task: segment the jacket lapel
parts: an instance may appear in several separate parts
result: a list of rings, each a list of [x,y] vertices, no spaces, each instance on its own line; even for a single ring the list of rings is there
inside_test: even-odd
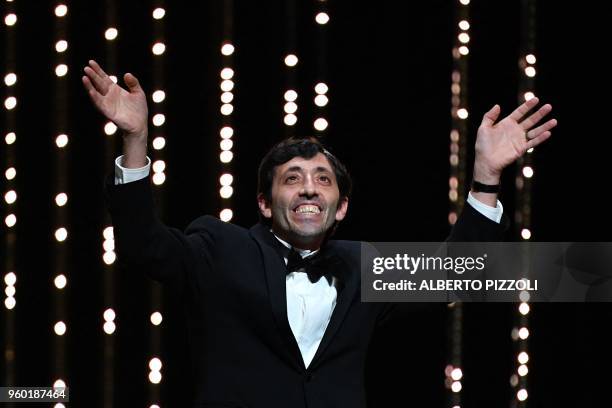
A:
[[[325,351],[329,346],[341,325],[358,291],[360,278],[358,270],[351,271],[345,260],[339,257],[342,261],[338,263],[338,267],[343,269],[337,273],[344,277],[343,289],[339,291],[336,304],[330,321],[327,327],[321,342],[309,367],[309,371],[313,369],[321,362],[322,356]],[[337,252],[333,245],[333,242],[327,242],[331,247],[327,249],[328,251]]]
[[[260,223],[251,228],[250,233],[256,241],[261,249],[264,265],[265,273],[273,315],[282,338],[287,347],[288,354],[288,361],[297,368],[304,370],[305,368],[302,356],[288,321],[287,312],[286,283],[286,270],[285,263],[277,248],[280,244],[269,230],[270,228]]]

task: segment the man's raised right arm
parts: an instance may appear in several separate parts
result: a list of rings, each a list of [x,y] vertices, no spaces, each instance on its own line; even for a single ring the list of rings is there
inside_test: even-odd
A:
[[[119,260],[131,267],[141,268],[155,279],[183,288],[185,284],[185,279],[197,263],[210,264],[210,254],[208,250],[213,247],[213,237],[206,225],[211,221],[200,219],[190,226],[187,235],[176,229],[167,227],[161,223],[156,215],[149,178],[150,160],[147,156],[148,114],[146,96],[135,76],[128,73],[124,75],[125,89],[114,83],[104,71],[95,61],[91,60],[84,70],[83,83],[95,107],[108,119],[115,123],[122,132],[123,138],[123,154],[115,160],[115,171],[114,178],[108,179],[106,187],[106,195],[114,228],[115,239]]]

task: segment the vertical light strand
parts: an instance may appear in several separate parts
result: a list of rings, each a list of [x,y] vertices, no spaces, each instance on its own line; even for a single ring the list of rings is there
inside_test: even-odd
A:
[[[521,48],[519,62],[519,92],[518,99],[521,104],[535,96],[534,87],[536,72],[535,66],[536,62],[536,58],[534,50],[535,44],[535,6],[534,2],[526,0],[522,0],[521,21]],[[515,217],[515,223],[519,231],[521,238],[525,241],[530,240],[532,235],[531,226],[531,185],[534,172],[532,163],[534,148],[528,150],[526,154],[517,161],[516,187],[517,191],[517,197]]]
[[[285,125],[285,136],[288,137],[296,135],[295,127],[298,120],[297,112],[298,108],[298,99],[296,67],[299,61],[297,54],[297,42],[296,38],[297,32],[297,14],[296,9],[297,7],[296,0],[288,0],[284,2],[286,9],[286,14],[285,18],[286,24],[286,49],[283,58],[283,63],[285,64],[287,73],[286,80],[286,87],[283,93],[283,112],[284,110],[283,122]]]
[[[54,36],[53,43],[49,45],[54,48],[55,53],[54,74],[55,99],[54,104],[55,131],[53,135],[56,149],[55,160],[55,191],[52,198],[54,210],[54,218],[56,223],[55,238],[53,282],[54,302],[54,350],[52,363],[54,383],[61,381],[64,385],[67,381],[66,362],[67,304],[66,288],[70,274],[68,269],[66,241],[69,234],[67,219],[68,188],[67,181],[68,176],[67,161],[69,134],[67,126],[68,94],[68,70],[69,72],[67,53],[68,47],[67,32],[68,4],[60,3],[54,7]]]
[[[102,247],[103,275],[103,304],[100,310],[101,318],[103,349],[103,379],[101,384],[102,406],[108,408],[113,407],[115,358],[115,332],[117,328],[115,322],[116,313],[115,284],[115,269],[114,264],[116,259],[113,229],[109,215],[105,214],[101,233]],[[117,69],[117,43],[120,33],[117,23],[116,0],[105,0],[105,23],[103,35],[105,40],[105,61],[104,68],[113,82],[117,83],[118,79],[116,75]],[[113,171],[108,167],[114,165],[114,156],[117,127],[112,121],[105,121],[103,129],[105,140],[104,166],[107,174]]]
[[[233,217],[232,203],[233,189],[233,176],[231,171],[232,167],[233,154],[232,150],[233,144],[234,129],[232,123],[233,103],[234,97],[235,73],[233,67],[233,56],[235,49],[233,42],[233,0],[224,0],[223,5],[223,36],[221,48],[221,61],[222,67],[220,71],[220,100],[221,104],[220,111],[221,115],[220,144],[220,150],[221,174],[219,180],[220,187],[219,192],[221,203],[221,208],[219,216],[222,221],[229,222]]]
[[[467,119],[469,118],[467,92],[468,62],[470,34],[469,9],[470,0],[459,0],[456,6],[456,34],[452,51],[453,63],[453,69],[451,77],[451,106],[452,128],[450,134],[450,163],[449,194],[450,210],[448,216],[448,221],[451,226],[455,224],[458,216],[462,209],[465,198],[466,175],[467,135]],[[449,406],[456,408],[461,408],[461,397],[463,372],[462,365],[463,307],[461,301],[448,304],[449,310],[448,336],[449,342],[449,362],[445,368],[445,386],[450,391],[448,396]]]
[[[319,137],[323,136],[327,130],[329,123],[326,117],[327,111],[327,107],[329,100],[328,96],[327,69],[327,32],[330,19],[327,8],[327,0],[315,0],[316,7],[314,19],[317,26],[318,45],[317,46],[317,82],[314,87],[315,118],[313,124],[315,130]]]
[[[164,85],[166,49],[165,26],[165,19],[167,11],[163,0],[154,0],[152,9],[153,43],[151,48],[152,56],[152,78],[153,90],[151,95],[152,103],[152,126],[151,135],[153,142],[152,159],[153,183],[156,187],[155,194],[160,215],[165,213],[165,199],[166,161],[165,149],[166,143],[166,134],[165,130],[166,120],[165,110],[166,90]],[[151,325],[149,341],[148,375],[149,387],[149,407],[159,407],[161,400],[160,384],[162,380],[162,361],[159,356],[161,352],[161,339],[162,288],[157,282],[150,282],[149,286],[151,315],[150,319]]]
[[[519,295],[519,304],[514,326],[511,332],[511,336],[515,345],[516,357],[516,372],[511,375],[510,382],[514,392],[514,396],[510,404],[511,407],[523,408],[527,406],[528,394],[528,364],[530,356],[528,352],[528,339],[530,335],[529,324],[530,307],[529,302],[529,292],[521,291]],[[520,55],[518,63],[519,67],[519,81],[518,100],[520,105],[535,96],[535,82],[536,70],[535,41],[536,9],[535,0],[521,0],[521,9]],[[520,232],[521,239],[526,242],[532,238],[531,213],[532,178],[534,174],[533,165],[533,148],[517,161],[516,188],[517,192],[516,199],[515,224]],[[524,278],[528,278],[530,273],[528,262],[526,262],[522,270]]]
[[[4,231],[0,233],[3,237],[0,253],[3,259],[1,263],[4,291],[3,325],[4,337],[4,369],[2,375],[6,386],[16,385],[15,325],[16,315],[16,286],[17,282],[16,257],[16,231],[17,213],[16,209],[17,193],[16,179],[17,171],[16,143],[17,137],[15,109],[17,105],[16,86],[18,78],[16,68],[16,57],[15,53],[16,41],[15,25],[18,19],[13,2],[6,2],[3,22],[5,26],[3,63],[5,93],[2,125],[0,127],[4,137],[3,160],[4,164],[3,169],[4,185],[3,196],[6,206],[6,212],[3,216],[4,222],[1,227]]]

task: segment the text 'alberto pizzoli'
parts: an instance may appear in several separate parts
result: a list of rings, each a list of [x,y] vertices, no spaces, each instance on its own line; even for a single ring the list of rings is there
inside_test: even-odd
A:
[[[485,280],[460,280],[444,279],[424,280],[417,282],[404,279],[397,282],[385,282],[376,279],[373,283],[374,290],[381,291],[451,291],[455,292],[466,291],[538,291],[538,283],[537,279],[533,280],[526,279],[514,280],[499,279],[493,280],[489,279]]]

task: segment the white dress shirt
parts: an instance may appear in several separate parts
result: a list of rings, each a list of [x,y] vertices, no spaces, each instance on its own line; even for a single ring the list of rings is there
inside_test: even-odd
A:
[[[313,284],[302,268],[287,274],[286,280],[287,316],[291,328],[300,350],[306,368],[309,366],[316,352],[331,318],[337,299],[336,280],[334,276],[331,286],[327,279],[323,277]],[[314,255],[318,250],[313,251],[294,248],[303,258]],[[291,245],[275,235],[278,240],[287,248],[291,249]],[[288,259],[284,258],[287,265]]]
[[[335,277],[331,284],[324,278],[314,283],[310,282],[307,274],[299,270],[287,274],[286,281],[287,315],[290,326],[298,345],[306,367],[310,364],[316,352],[331,318],[337,299],[337,291],[335,285]],[[142,179],[149,176],[151,161],[147,156],[147,163],[143,168],[129,169],[122,166],[123,156],[119,156],[115,161],[115,184],[124,184]],[[469,193],[467,202],[479,212],[496,223],[500,222],[503,212],[503,206],[498,199],[496,207],[491,207],[477,200]],[[295,248],[303,258],[312,255],[318,251],[301,250]],[[292,245],[275,236],[284,246],[290,249]]]

